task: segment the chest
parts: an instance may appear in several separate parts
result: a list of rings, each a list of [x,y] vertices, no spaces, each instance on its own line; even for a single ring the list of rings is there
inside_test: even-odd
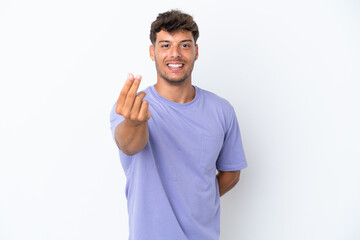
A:
[[[152,116],[148,123],[149,125],[149,132],[152,149],[156,160],[160,167],[172,172],[172,177],[175,177],[182,173],[190,171],[197,171],[198,173],[215,172],[216,162],[224,142],[225,128],[221,113],[217,112],[216,109],[208,108],[186,109],[179,110],[177,109],[159,107],[155,107],[150,108]]]

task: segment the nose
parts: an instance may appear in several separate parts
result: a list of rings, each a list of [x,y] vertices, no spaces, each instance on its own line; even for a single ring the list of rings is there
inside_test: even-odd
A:
[[[177,46],[173,46],[170,53],[171,58],[177,58],[181,57],[181,53],[179,48]]]

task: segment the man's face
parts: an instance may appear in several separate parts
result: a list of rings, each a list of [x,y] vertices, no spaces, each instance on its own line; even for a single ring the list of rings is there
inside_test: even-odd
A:
[[[198,58],[198,47],[195,43],[191,31],[182,30],[171,33],[162,30],[156,34],[156,40],[155,44],[150,46],[150,55],[153,61],[155,61],[158,77],[164,80],[173,85],[180,85],[191,79],[191,75],[194,65],[195,60]]]

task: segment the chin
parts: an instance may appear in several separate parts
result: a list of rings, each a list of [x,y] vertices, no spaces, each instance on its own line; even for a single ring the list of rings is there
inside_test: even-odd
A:
[[[167,82],[172,85],[178,86],[184,84],[186,81],[185,77],[184,79],[179,79],[177,80],[164,78],[166,82]]]
[[[167,76],[163,76],[165,75],[160,74],[161,78],[162,78],[168,83],[175,86],[183,85],[187,80],[189,76],[185,76],[181,78],[170,78]]]

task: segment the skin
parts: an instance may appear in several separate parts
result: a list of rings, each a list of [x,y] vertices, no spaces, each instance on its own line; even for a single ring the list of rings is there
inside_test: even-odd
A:
[[[222,196],[229,191],[239,182],[240,176],[240,170],[236,171],[219,171],[219,172],[216,176],[218,180],[219,187],[220,197]]]
[[[166,99],[179,103],[186,103],[192,101],[195,96],[195,89],[192,85],[191,80],[191,75],[195,62],[199,57],[198,46],[195,42],[190,31],[181,30],[172,33],[161,31],[157,33],[155,43],[149,47],[150,58],[155,62],[157,73],[157,82],[154,86],[159,94]],[[143,92],[137,93],[141,80],[141,75],[135,77],[130,72],[122,89],[116,105],[116,112],[126,119],[118,125],[115,130],[115,139],[118,146],[126,155],[133,155],[141,151],[146,145],[149,138],[148,121],[151,117],[151,113],[149,109],[149,103],[142,99],[147,95]],[[220,196],[222,196],[236,185],[239,180],[240,175],[240,171],[221,171],[216,175],[219,184]],[[179,68],[170,64],[182,64]]]
[[[115,132],[115,139],[118,146],[125,154],[129,155],[133,155],[139,152],[145,147],[149,137],[148,125],[147,122],[151,117],[151,113],[148,107],[149,105],[147,101],[142,99],[147,95],[143,92],[137,94],[137,91],[140,84],[141,78],[139,75],[135,77],[130,73],[122,89],[119,97],[117,101],[116,110],[117,114],[122,115],[125,119],[116,127]]]
[[[190,31],[178,31],[174,33],[169,33],[165,31],[161,31],[157,34],[157,38],[155,44],[149,47],[150,57],[155,63],[157,71],[157,82],[155,85],[156,89],[161,96],[175,102],[182,103],[186,103],[192,101],[195,96],[195,89],[191,83],[191,75],[194,65],[194,64],[198,57],[198,46],[195,42]],[[179,70],[171,70],[168,65],[170,63],[181,63],[185,65]]]

